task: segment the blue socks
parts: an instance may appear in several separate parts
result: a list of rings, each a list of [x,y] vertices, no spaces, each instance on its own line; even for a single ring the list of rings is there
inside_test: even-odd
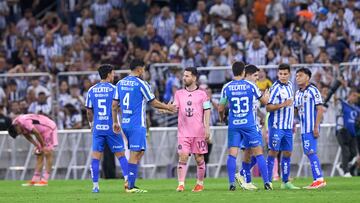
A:
[[[118,158],[122,171],[125,181],[128,179],[128,162],[125,156],[120,157]]]
[[[133,164],[129,163],[128,165],[129,175],[128,174],[129,189],[130,189],[134,188],[136,179],[137,178],[138,166],[137,164]]]
[[[267,164],[268,176],[270,183],[272,180],[273,170],[275,157],[273,157],[269,155],[267,158]]]
[[[287,183],[289,179],[290,171],[290,157],[285,157],[283,156],[281,160],[281,164],[282,176],[282,181],[285,183]]]
[[[100,160],[96,159],[93,158],[91,164],[91,175],[93,182],[94,183],[98,183],[99,175],[99,164]]]
[[[268,176],[267,165],[264,157],[263,154],[261,154],[256,156],[256,159],[259,169],[261,173],[262,178],[264,183],[268,183],[269,181]]]
[[[227,164],[227,168],[229,181],[230,185],[235,185],[235,181],[236,165],[236,157],[232,156],[233,155],[228,155]]]
[[[323,177],[321,167],[320,162],[318,158],[317,154],[312,153],[314,154],[309,154],[307,155],[310,161],[313,177],[314,181],[315,180],[319,178],[322,178]]]
[[[251,171],[250,173],[251,167],[251,163],[242,162],[242,169],[240,174],[244,177],[246,183],[250,183],[251,181]]]
[[[256,157],[255,156],[251,156],[251,161],[249,170],[253,168],[254,165],[255,167],[256,162],[257,164]]]

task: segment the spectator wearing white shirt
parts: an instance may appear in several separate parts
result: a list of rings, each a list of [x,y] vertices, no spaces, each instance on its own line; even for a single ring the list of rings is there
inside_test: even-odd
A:
[[[38,47],[37,51],[38,53],[36,54],[44,56],[45,60],[45,64],[49,67],[53,67],[53,62],[56,58],[62,54],[62,51],[61,46],[57,45],[59,44],[54,43],[53,36],[53,34],[52,33],[48,33],[45,35],[44,42]]]
[[[222,54],[221,48],[215,45],[212,49],[212,52],[210,56],[209,54],[207,65],[205,65],[209,67],[220,66],[224,66],[228,65],[228,61],[226,56]],[[225,80],[231,77],[230,76],[227,71],[221,70],[210,70],[208,76],[208,84],[216,85],[223,84],[227,81]]]
[[[164,39],[166,45],[169,46],[172,44],[173,40],[173,32],[175,28],[175,19],[173,15],[170,11],[169,7],[166,6],[161,9],[161,14],[157,17],[154,20],[153,25],[156,30],[158,35]]]
[[[81,108],[84,106],[85,102],[84,98],[81,96],[80,89],[78,85],[71,85],[70,90],[70,99],[66,102],[65,107],[67,103],[73,105],[78,112],[81,112]]]
[[[350,25],[352,23],[354,15],[353,11],[355,10],[355,2],[357,1],[353,0],[348,0],[347,3],[345,10],[345,15],[344,13],[345,19]]]
[[[230,19],[232,15],[232,11],[230,6],[227,4],[223,3],[223,0],[215,0],[215,4],[210,8],[209,14],[212,15],[214,14],[221,17],[221,18],[227,20],[225,19]]]
[[[81,129],[82,127],[82,117],[80,111],[78,111],[76,107],[70,103],[65,105],[65,129]]]
[[[321,7],[320,9],[319,7],[317,19],[316,18],[315,22],[317,26],[317,29],[318,33],[322,33],[326,28],[331,28],[333,23],[333,21],[334,19],[327,18],[329,17],[327,16],[329,12],[327,8],[323,7]]]
[[[90,26],[94,24],[94,20],[91,16],[91,13],[89,9],[87,8],[86,8],[81,11],[81,17],[79,17],[76,19],[76,23],[77,25],[81,25],[83,30],[83,33],[87,33],[89,30]]]
[[[267,5],[265,10],[265,14],[268,20],[267,21],[268,23],[272,23],[280,21],[285,22],[286,20],[284,7],[283,6],[279,0],[271,0],[271,2]]]
[[[8,17],[9,12],[9,8],[7,4],[7,1],[3,0],[4,1],[0,1],[0,29],[1,33],[5,29],[7,25],[6,20],[7,15]]]
[[[106,23],[109,17],[110,12],[112,9],[112,7],[110,3],[105,0],[97,0],[97,2],[92,4],[91,6],[91,10],[93,14],[94,18],[94,23],[96,26],[101,36],[105,36],[106,34]]]
[[[203,20],[206,14],[206,4],[204,0],[201,0],[197,2],[197,7],[195,11],[191,12],[190,17],[189,15],[188,23],[192,25],[197,25],[195,26],[199,27],[203,24]]]
[[[24,13],[24,17],[17,22],[16,26],[18,31],[22,34],[24,34],[29,28],[30,20],[33,16],[31,9],[26,9]]]
[[[31,87],[30,85],[27,89],[27,92],[31,91],[35,91],[34,92],[37,98],[37,94],[38,96],[40,92],[44,92],[46,96],[50,96],[50,93],[48,89],[42,85],[41,85],[38,77],[33,77],[31,80]]]
[[[265,65],[266,63],[266,58],[267,50],[268,50],[264,42],[263,44],[262,42],[259,35],[255,35],[253,40],[247,51],[246,59],[247,63],[255,65]]]
[[[60,33],[57,35],[56,40],[56,44],[60,45],[62,48],[63,49],[72,46],[72,45],[74,42],[74,37],[72,33],[70,32],[68,24],[62,24],[61,28],[60,29]]]
[[[317,27],[315,24],[311,24],[310,22],[309,27],[310,25],[309,29],[311,36],[311,37],[308,42],[307,45],[308,50],[311,51],[314,57],[317,58],[321,50],[321,48],[324,48],[326,44],[324,38],[318,33],[317,32]]]
[[[184,44],[185,46],[184,40],[181,34],[175,34],[174,40],[176,41],[171,45],[169,49],[169,53],[168,57],[169,59],[178,58],[183,58],[184,56],[184,48],[183,50]]]
[[[59,89],[58,104],[59,104],[61,108],[65,106],[65,104],[69,101],[71,97],[69,93],[69,87],[67,81],[63,80],[60,82]]]
[[[46,96],[45,92],[41,92],[36,96],[38,96],[37,101],[35,101],[31,103],[28,109],[28,113],[38,114],[42,114],[48,116],[50,116],[52,108],[51,102],[51,98]]]

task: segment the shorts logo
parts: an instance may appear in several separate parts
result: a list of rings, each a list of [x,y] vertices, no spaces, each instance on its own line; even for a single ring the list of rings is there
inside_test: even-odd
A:
[[[109,130],[109,125],[96,125],[96,129],[99,130]]]
[[[274,140],[272,142],[273,147],[276,147],[277,146],[277,142],[278,141]]]
[[[179,144],[178,146],[178,150],[181,150],[182,149],[182,145]]]
[[[304,140],[304,148],[308,150],[310,146],[310,141],[308,140]]]

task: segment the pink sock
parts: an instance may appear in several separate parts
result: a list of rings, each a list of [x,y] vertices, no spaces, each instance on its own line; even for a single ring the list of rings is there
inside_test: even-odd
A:
[[[35,171],[33,176],[31,180],[31,181],[36,182],[40,181],[41,175],[42,174],[38,171]]]
[[[47,181],[48,181],[50,174],[46,171],[44,171],[43,174],[42,180]]]
[[[181,182],[185,182],[185,179],[187,170],[187,166],[186,166],[187,164],[182,162],[178,162],[178,166],[177,170],[178,176],[178,181]]]
[[[206,168],[205,163],[205,161],[202,161],[201,163],[197,165],[197,180],[202,181],[204,180]]]

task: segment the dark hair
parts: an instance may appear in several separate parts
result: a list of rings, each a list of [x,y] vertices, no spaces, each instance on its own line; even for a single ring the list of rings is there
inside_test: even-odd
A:
[[[14,125],[13,124],[9,126],[8,131],[9,135],[13,138],[15,139],[18,135],[18,133],[17,133]]]
[[[302,72],[303,73],[309,76],[309,80],[310,79],[312,74],[310,70],[307,68],[301,68],[297,70],[296,73]]]
[[[233,63],[232,66],[233,75],[235,76],[239,76],[243,73],[245,68],[245,64],[244,63],[240,61],[237,61]]]
[[[142,67],[146,64],[141,60],[139,59],[135,59],[131,61],[130,64],[130,70],[134,70],[138,67]]]
[[[259,67],[258,69],[255,65],[249,64],[245,66],[245,75],[251,75],[259,71]]]
[[[290,65],[285,63],[283,63],[279,65],[278,70],[288,70],[290,73]]]
[[[106,79],[109,73],[111,73],[114,69],[114,67],[110,64],[103,64],[98,68],[98,72],[99,74],[101,79]]]
[[[185,68],[185,71],[191,72],[191,74],[197,78],[198,77],[198,73],[197,68],[193,67],[189,67]]]

